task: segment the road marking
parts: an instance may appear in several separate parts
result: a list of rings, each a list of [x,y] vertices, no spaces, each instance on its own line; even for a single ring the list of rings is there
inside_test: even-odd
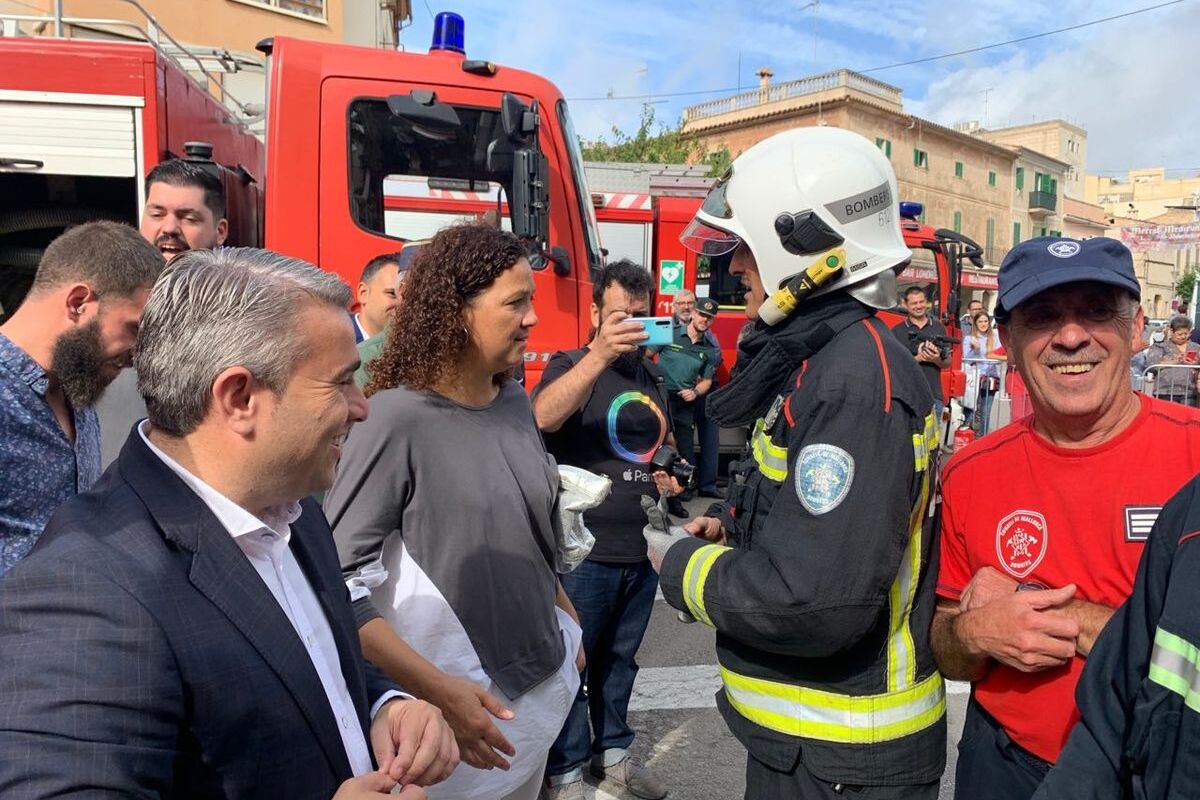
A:
[[[722,685],[717,665],[693,665],[688,666],[643,668],[639,671],[629,705],[630,711],[673,710],[716,708],[715,695]],[[958,681],[946,681],[947,693],[952,695],[969,694],[970,683]]]

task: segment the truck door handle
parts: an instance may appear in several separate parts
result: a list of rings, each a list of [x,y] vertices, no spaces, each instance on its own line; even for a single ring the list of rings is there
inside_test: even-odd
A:
[[[0,157],[0,167],[7,167],[17,169],[40,169],[44,167],[44,162],[40,160],[19,158],[6,158]]]

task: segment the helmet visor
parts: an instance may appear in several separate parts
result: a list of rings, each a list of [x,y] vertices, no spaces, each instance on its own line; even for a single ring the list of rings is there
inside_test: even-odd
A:
[[[680,242],[688,249],[698,254],[713,257],[727,254],[735,250],[741,242],[741,238],[734,234],[717,228],[698,218],[694,218],[680,235]]]

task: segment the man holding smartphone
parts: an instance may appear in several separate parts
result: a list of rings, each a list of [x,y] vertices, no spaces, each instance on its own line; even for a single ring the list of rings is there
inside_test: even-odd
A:
[[[935,417],[940,420],[944,402],[941,381],[941,371],[950,365],[950,354],[943,351],[935,341],[936,337],[945,337],[947,332],[942,323],[929,314],[929,301],[927,291],[919,286],[910,286],[904,293],[903,304],[907,314],[906,318],[892,328],[892,332],[913,354],[928,382],[935,402]]]
[[[607,264],[593,283],[592,325],[595,333],[586,347],[553,355],[532,397],[533,413],[555,460],[610,477],[613,491],[601,505],[588,512],[587,525],[597,540],[587,560],[560,579],[580,616],[587,666],[568,719],[550,752],[547,768],[549,800],[583,800],[583,766],[607,783],[613,795],[626,790],[637,797],[654,800],[667,794],[659,780],[627,755],[635,733],[627,723],[627,709],[638,667],[634,659],[650,619],[658,582],[641,532],[646,520],[639,497],[654,493],[656,479],[649,462],[660,444],[671,443],[671,402],[658,368],[645,357],[649,329],[646,318],[652,305],[652,275],[642,266],[625,259]]]

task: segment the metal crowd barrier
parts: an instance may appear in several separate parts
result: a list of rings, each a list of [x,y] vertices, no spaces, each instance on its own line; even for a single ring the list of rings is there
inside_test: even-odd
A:
[[[1170,364],[1160,363],[1146,368],[1140,376],[1140,388],[1136,379],[1134,386],[1152,397],[1195,407],[1200,406],[1200,387],[1196,384],[1200,377],[1200,364]]]
[[[1009,423],[1013,417],[1013,400],[1008,379],[1008,366],[1005,360],[979,358],[962,358],[962,366],[967,378],[967,393],[959,401],[964,419],[970,415],[970,426],[979,434],[993,431]],[[991,402],[985,417],[984,408],[989,391],[986,384],[987,376],[980,376],[980,368],[985,365],[996,366],[997,377],[995,390],[990,392]]]

